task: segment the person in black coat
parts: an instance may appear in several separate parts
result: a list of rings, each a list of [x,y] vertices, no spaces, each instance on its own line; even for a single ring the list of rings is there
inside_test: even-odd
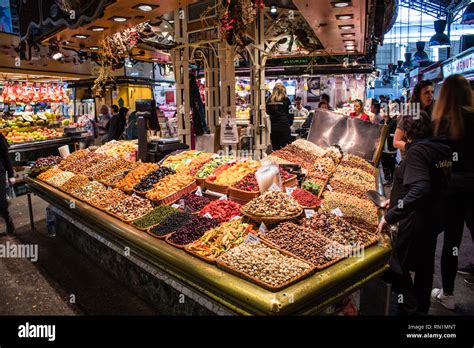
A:
[[[379,233],[387,223],[392,225],[399,223],[398,232],[394,239],[392,257],[390,262],[394,288],[400,295],[399,310],[401,315],[427,314],[430,307],[437,236],[441,231],[441,192],[447,185],[452,164],[452,152],[445,137],[432,137],[431,118],[426,112],[422,111],[419,118],[409,117],[402,117],[409,141],[407,147],[406,157],[400,164],[396,171],[390,201],[390,207],[378,226]],[[415,273],[414,282],[411,277],[410,270]]]
[[[270,135],[273,151],[279,150],[289,144],[291,140],[291,126],[294,120],[294,115],[290,111],[291,102],[287,96],[286,87],[281,83],[277,83],[274,87],[273,92],[266,102],[266,113],[270,116],[271,126],[271,133]]]
[[[115,140],[119,140],[122,136],[125,129],[126,123],[126,116],[128,112],[128,109],[124,107],[120,108],[116,114],[115,113],[115,109],[119,109],[115,105],[111,108],[114,110],[114,114],[110,121],[109,126],[108,141]]]
[[[5,138],[1,132],[0,134],[0,199],[0,214],[5,221],[7,228],[7,233],[11,234],[14,233],[15,229],[12,219],[9,213],[7,197],[7,178],[6,173],[8,176],[8,180],[12,186],[15,182],[13,166],[8,150],[8,144]]]

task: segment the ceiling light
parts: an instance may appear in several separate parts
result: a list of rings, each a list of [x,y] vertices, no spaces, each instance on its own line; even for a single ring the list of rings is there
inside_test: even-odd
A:
[[[49,45],[49,54],[51,57],[53,59],[57,61],[62,59],[64,56],[56,42],[53,43]]]
[[[166,30],[168,27],[168,25],[165,24],[164,27]]]
[[[149,12],[155,9],[156,8],[160,6],[158,5],[146,4],[142,3],[133,7],[133,9],[136,9],[145,12]]]
[[[354,29],[354,25],[353,24],[350,24],[346,25],[339,25],[339,29],[343,30],[347,30]]]
[[[80,39],[86,39],[90,36],[89,35],[81,34],[77,34],[72,37],[74,37]]]
[[[434,22],[434,26],[436,33],[430,38],[429,43],[429,47],[432,48],[443,48],[450,47],[451,43],[449,38],[444,32],[447,23],[446,20],[437,20],[435,21]]]
[[[112,20],[116,22],[125,22],[129,19],[128,17],[114,16],[108,19],[111,20]]]
[[[341,8],[350,6],[350,1],[340,1],[338,2],[333,2],[331,3],[333,7]]]
[[[355,33],[344,33],[340,35],[343,37],[354,37],[355,35]]]
[[[336,18],[339,20],[346,20],[353,19],[353,14],[343,14],[341,15],[336,15]]]
[[[153,61],[159,61],[159,58],[152,58]]]
[[[101,32],[105,31],[106,28],[104,27],[95,26],[88,28],[88,29],[94,32]]]
[[[355,42],[355,40],[351,39],[347,40],[344,40],[342,41],[348,44],[354,44]]]
[[[347,45],[349,46],[345,46],[346,50],[354,50],[355,48],[355,46],[353,45]]]
[[[274,5],[273,4],[270,8],[270,13],[275,14],[277,13],[277,7]]]
[[[98,50],[99,48],[95,46],[93,46],[88,48],[91,50]]]
[[[173,20],[168,21],[170,24],[172,24],[176,21]]]

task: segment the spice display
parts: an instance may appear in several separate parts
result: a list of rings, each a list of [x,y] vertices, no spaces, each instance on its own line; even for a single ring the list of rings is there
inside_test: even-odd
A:
[[[182,198],[180,201],[183,205],[185,209],[190,211],[191,212],[198,212],[212,201],[208,197],[199,196],[193,193],[190,193]]]
[[[43,181],[47,181],[51,178],[63,172],[61,169],[54,167],[38,175],[38,179]]]
[[[302,183],[302,188],[318,196],[321,190],[321,186],[320,185],[310,181],[307,180]]]
[[[344,246],[349,247],[357,245],[362,245],[374,239],[376,235],[369,234],[362,230],[357,229],[344,219],[333,214],[317,213],[312,218],[302,220],[302,226],[307,228],[316,233],[322,235],[332,241],[334,241]]]
[[[275,192],[267,192],[260,196],[252,200],[242,207],[242,210],[251,215],[265,217],[288,217],[297,215],[302,212],[302,208],[297,201],[285,193],[281,192]]]
[[[240,214],[241,205],[233,201],[229,200],[215,200],[210,203],[200,210],[199,215],[203,216],[208,213],[212,216],[212,218],[216,219],[221,222],[225,222]]]
[[[72,192],[72,195],[82,200],[87,201],[91,200],[94,197],[101,192],[106,190],[106,187],[102,184],[96,181],[92,181],[82,187],[80,187],[76,190]]]
[[[102,210],[106,210],[113,205],[128,198],[128,196],[120,190],[116,189],[108,190],[99,192],[98,194],[91,198],[88,202],[89,203],[97,208]]]
[[[213,159],[205,164],[196,172],[195,177],[201,179],[205,179],[209,177],[215,170],[224,164],[232,160],[232,157],[228,156],[222,156]]]
[[[364,171],[373,176],[375,176],[376,172],[376,168],[370,163],[362,158],[352,155],[348,154],[346,155],[345,155],[340,163],[341,166],[357,168]]]
[[[237,162],[237,163],[226,170],[219,174],[213,182],[215,185],[229,186],[243,178],[247,174],[255,172],[260,165],[260,161],[248,160],[246,161]]]
[[[180,245],[185,245],[191,243],[195,241],[203,236],[205,232],[219,225],[218,221],[214,219],[210,219],[202,217],[195,217],[186,224],[176,230],[169,238],[170,242]]]
[[[302,139],[298,139],[291,144],[295,146],[300,149],[310,153],[314,155],[315,156],[320,157],[324,155],[325,154],[325,150],[324,149],[309,141]]]
[[[60,187],[62,185],[67,181],[73,177],[75,176],[75,174],[71,172],[64,171],[52,177],[47,180],[46,181],[51,185],[56,187]]]
[[[323,201],[321,207],[323,211],[328,213],[337,208],[341,210],[344,216],[347,216],[359,218],[373,225],[377,225],[377,207],[372,202],[367,199],[361,199],[347,194],[335,192],[325,192]]]
[[[161,167],[156,170],[153,171],[144,177],[138,184],[134,186],[134,190],[138,192],[142,192],[143,193],[148,191],[151,190],[156,183],[168,175],[173,174],[175,174],[175,171],[167,167]]]
[[[292,193],[292,197],[302,206],[305,207],[315,207],[319,206],[321,202],[319,198],[307,190],[298,188],[295,188]]]
[[[292,223],[283,223],[266,233],[263,238],[273,243],[280,248],[293,254],[316,266],[320,267],[345,256],[345,249],[342,245],[332,242],[326,238],[308,229]]]
[[[134,186],[136,185],[147,175],[158,168],[158,165],[151,163],[141,163],[137,168],[131,171],[122,179],[117,183],[116,187],[126,192],[131,192]]]
[[[153,204],[149,200],[133,195],[121,201],[117,202],[113,204],[108,208],[108,212],[124,220],[131,221],[139,218],[151,211],[153,208]]]
[[[223,263],[243,273],[248,276],[266,284],[271,287],[277,287],[282,286],[291,281],[302,276],[303,274],[311,269],[311,265],[293,257],[285,255],[283,253],[260,242],[253,243],[243,243],[222,254],[218,261]]]
[[[62,185],[59,188],[64,191],[68,193],[71,193],[82,187],[86,185],[90,182],[89,178],[86,176],[81,174],[77,174],[68,180]]]
[[[49,169],[60,164],[63,159],[61,158],[63,157],[55,156],[49,156],[47,157],[42,157],[37,159],[33,165],[28,173],[30,177],[35,177]]]
[[[83,149],[81,150],[75,151],[62,161],[60,165],[60,169],[65,170],[68,165],[74,162],[80,158],[90,154],[92,153],[87,149]]]
[[[147,198],[154,201],[158,201],[167,197],[172,194],[177,192],[182,189],[190,185],[195,182],[194,178],[188,175],[179,173],[177,174],[169,175],[165,177],[158,182],[153,187],[146,195]]]
[[[172,214],[176,213],[178,211],[170,206],[164,205],[160,205],[147,213],[147,214],[133,221],[133,224],[137,227],[141,229],[146,229],[152,226],[159,224],[166,218]]]
[[[223,253],[231,248],[240,244],[244,241],[245,236],[249,233],[256,233],[251,225],[247,223],[243,223],[241,219],[238,219],[225,223],[208,231],[199,239],[188,246],[187,250],[209,259],[215,259]]]
[[[163,236],[173,232],[185,225],[191,220],[196,218],[195,216],[189,213],[183,212],[178,212],[168,216],[158,225],[150,228],[150,232],[158,236]]]

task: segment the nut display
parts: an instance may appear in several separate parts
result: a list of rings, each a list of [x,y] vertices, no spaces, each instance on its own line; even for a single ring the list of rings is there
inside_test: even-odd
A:
[[[233,184],[232,187],[237,189],[240,190],[250,192],[259,192],[260,190],[259,186],[254,173],[253,172],[248,174],[239,181]],[[280,173],[281,181],[284,182],[292,177],[292,175],[287,171],[282,168],[280,168]]]
[[[61,162],[60,167],[60,169],[64,170],[68,169],[66,167],[70,164],[74,162],[80,158],[90,154],[92,153],[87,149],[82,149],[77,151],[76,151],[71,154]]]
[[[160,236],[164,236],[173,232],[185,225],[192,220],[196,218],[195,216],[189,213],[183,212],[179,212],[172,214],[167,217],[158,225],[150,228],[150,232],[155,235]]]
[[[342,166],[358,168],[359,169],[365,171],[369,174],[373,176],[375,176],[376,172],[376,168],[370,163],[364,159],[360,157],[349,154],[348,154],[343,157],[343,158],[340,164]]]
[[[55,167],[52,168],[38,175],[38,177],[37,177],[39,180],[46,181],[62,172],[64,172],[60,169]]]
[[[321,206],[324,212],[328,213],[337,208],[341,210],[344,216],[354,217],[359,218],[373,225],[377,225],[378,222],[377,217],[377,208],[372,202],[367,199],[361,199],[347,194],[335,192],[328,192],[326,191],[324,195],[324,199]]]
[[[56,187],[60,187],[62,185],[67,181],[73,177],[75,176],[75,174],[71,172],[64,171],[46,180],[49,184]]]
[[[329,157],[333,159],[334,163],[339,164],[343,156],[340,149],[338,147],[332,146],[328,148],[327,147],[325,154],[324,153],[323,157]]]
[[[103,160],[83,170],[81,173],[89,177],[93,177],[100,171],[116,161],[116,159],[112,157],[105,157]]]
[[[112,161],[108,163],[97,169],[93,175],[94,179],[99,181],[104,179],[114,174],[118,174],[130,169],[136,167],[137,164],[133,165],[132,162],[128,161],[119,158]]]
[[[265,158],[265,162],[267,162],[282,165],[290,164],[291,165],[296,165],[296,163],[294,163],[289,160],[283,159],[277,156],[275,156],[272,154],[266,157]]]
[[[222,165],[232,160],[232,157],[228,156],[220,156],[213,159],[205,164],[196,172],[195,177],[200,179],[204,179],[208,178],[212,173]]]
[[[287,222],[279,225],[275,228],[264,234],[263,238],[273,243],[280,248],[297,256],[316,266],[321,267],[337,259],[342,259],[345,255],[345,250],[343,246],[333,242],[311,230],[292,223]]]
[[[59,188],[63,191],[68,192],[66,193],[71,193],[86,185],[90,182],[89,178],[86,176],[81,174],[77,174],[68,180],[62,185]]]
[[[96,150],[96,153],[103,154],[116,158],[129,159],[133,158],[134,152],[135,154],[135,150],[136,144],[132,141],[126,141],[124,140],[120,141],[112,140],[103,145]]]
[[[324,236],[330,240],[349,247],[358,244],[362,245],[370,241],[375,236],[356,228],[344,219],[333,214],[317,213],[310,218],[303,219],[302,226]]]
[[[307,151],[300,148],[292,144],[290,144],[283,148],[290,153],[308,163],[313,163],[317,160],[319,156]]]
[[[324,177],[328,177],[332,175],[336,170],[336,164],[333,159],[334,158],[328,157],[321,157],[316,160],[313,164],[312,169],[309,171],[310,175],[316,175]]]
[[[160,167],[147,175],[136,185],[134,186],[134,190],[138,192],[144,193],[152,189],[155,184],[162,179],[168,175],[173,174],[175,174],[175,171],[167,167]]]
[[[302,212],[302,208],[297,201],[285,193],[281,192],[267,192],[262,195],[252,200],[242,207],[242,210],[251,215],[263,217],[289,217],[298,215]]]
[[[153,204],[149,200],[133,195],[123,200],[117,202],[111,205],[107,210],[110,214],[112,214],[124,220],[131,221],[139,218],[151,211],[153,208]]]
[[[290,151],[285,148],[275,151],[271,154],[271,157],[277,157],[285,161],[283,163],[280,161],[276,162],[279,164],[288,163],[298,164],[303,168],[307,170],[311,169],[312,167],[313,162],[312,161],[308,161],[299,156],[294,152],[300,151],[302,151],[296,148],[293,152]],[[266,159],[267,160],[271,160],[269,155]]]
[[[357,168],[341,166],[340,164],[337,169],[332,178],[333,180],[337,180],[343,182],[353,185],[361,186],[362,189],[366,185],[371,185],[371,189],[374,189],[375,177],[371,175],[364,171]]]
[[[292,197],[303,207],[315,207],[319,206],[321,202],[319,198],[310,192],[304,189],[296,188],[295,188],[292,193]]]
[[[106,160],[107,156],[100,154],[94,153],[86,159],[85,157],[83,161],[80,159],[72,164],[71,165],[69,170],[74,172],[77,173],[82,173],[89,168],[90,168]]]
[[[37,159],[34,164],[31,168],[28,174],[31,177],[35,177],[49,169],[50,169],[55,166],[56,166],[62,162],[62,157],[56,156],[49,156],[47,157],[42,157]]]
[[[317,157],[320,157],[324,155],[325,151],[324,149],[309,141],[302,139],[298,139],[291,144],[295,146],[300,149],[310,153]]]
[[[163,199],[173,194],[190,185],[195,182],[194,178],[186,174],[177,173],[177,174],[168,175],[155,184],[151,190],[147,192],[146,197],[151,200],[158,201]]]
[[[183,205],[185,209],[190,211],[191,212],[197,212],[199,211],[212,201],[208,197],[199,196],[193,193],[190,193],[182,198],[180,201]]]
[[[74,172],[79,172],[85,169],[84,164],[89,162],[92,158],[99,156],[99,155],[92,152],[86,151],[88,152],[83,153],[83,155],[75,158],[74,160],[70,159],[71,155],[61,162],[60,167],[61,169]],[[73,155],[77,153],[75,152],[74,151]]]
[[[133,224],[137,227],[141,229],[146,229],[152,226],[159,224],[166,218],[172,214],[176,213],[178,210],[166,205],[160,205],[147,213],[147,214],[133,221]]]
[[[323,187],[319,184],[306,180],[302,183],[302,188],[314,194],[315,195],[319,195],[320,192]]]
[[[106,190],[106,187],[102,184],[96,181],[92,181],[82,187],[80,187],[76,190],[72,192],[73,196],[82,200],[87,201],[91,200],[92,198],[96,196],[101,192]]]
[[[312,268],[311,265],[296,258],[283,254],[283,253],[260,242],[253,243],[244,243],[231,249],[220,256],[219,261],[244,274],[268,285],[272,287],[282,286],[296,278],[300,277]]]
[[[212,216],[212,218],[216,219],[220,222],[225,222],[240,214],[241,205],[233,201],[229,200],[215,200],[210,203],[200,210],[199,215],[203,216],[208,213]]]
[[[147,175],[158,168],[158,165],[151,163],[141,163],[137,168],[131,171],[122,179],[117,183],[116,187],[124,191],[125,192],[129,192],[133,191],[133,187],[136,185]]]
[[[214,219],[210,219],[202,217],[195,217],[186,224],[176,230],[172,235],[168,237],[170,242],[180,245],[185,245],[193,242],[203,236],[205,232],[219,225],[218,221]]]
[[[356,184],[352,182],[343,182],[336,180],[330,179],[330,185],[334,191],[351,195],[361,199],[367,199],[366,192],[374,188],[374,183],[370,184],[359,182]]]
[[[98,194],[91,198],[88,202],[89,203],[97,208],[102,210],[106,210],[113,205],[128,198],[128,196],[120,190],[116,189],[108,190],[99,192]]]
[[[235,220],[227,222],[206,232],[202,237],[188,246],[187,250],[209,259],[215,259],[223,253],[231,248],[240,244],[244,241],[245,236],[249,233],[256,233],[251,225],[247,223],[243,223],[241,219],[235,219]]]

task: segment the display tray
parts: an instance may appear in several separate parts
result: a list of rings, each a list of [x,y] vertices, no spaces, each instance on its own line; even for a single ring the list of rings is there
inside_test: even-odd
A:
[[[284,217],[265,217],[257,216],[245,211],[242,207],[241,210],[241,214],[253,221],[257,223],[274,224],[276,224],[296,219],[304,213],[303,208],[299,213]]]
[[[160,236],[153,233],[151,231],[152,228],[156,226],[153,226],[145,230],[142,231],[146,232],[149,235],[153,237],[158,239],[165,240],[166,238],[167,237],[173,233],[175,233],[172,231],[164,235],[162,235]],[[134,227],[136,228],[135,225]]]
[[[254,283],[263,288],[273,292],[276,292],[286,288],[295,283],[309,276],[315,272],[315,268],[313,266],[306,271],[282,284],[278,286],[273,286],[264,282],[245,273],[241,271],[236,269],[230,265],[224,262],[218,258],[216,262],[217,266],[218,267],[230,273]],[[295,258],[311,266],[311,264],[304,260],[273,245],[266,242],[267,241],[260,240],[260,242],[271,248],[278,250],[281,254]]]
[[[284,188],[289,187],[293,187],[298,186],[298,180],[296,175],[292,175],[294,176],[282,182],[282,187]]]
[[[116,214],[109,212],[111,211],[105,210],[108,214],[124,222],[130,224],[132,224],[134,220],[138,219],[146,215],[148,212],[136,218],[132,219],[127,219]],[[134,226],[132,227],[139,229],[138,227]]]
[[[194,177],[194,180],[195,178],[197,184],[202,187],[206,186],[205,185],[206,178],[200,178]]]
[[[192,182],[192,183],[176,192],[161,199],[157,200],[149,199],[153,202],[160,205],[161,204],[172,204],[178,200],[185,195],[193,192],[197,190],[198,186],[197,186],[196,182]]]
[[[190,254],[206,262],[213,264],[216,262],[217,258],[209,258],[199,254],[190,248],[190,245],[193,243],[190,243],[185,246],[184,250]]]
[[[183,250],[174,247],[155,235],[140,231],[132,226],[116,219],[104,212],[78,200],[75,209],[69,209],[69,196],[51,186],[36,179],[27,178],[27,183],[31,192],[66,214],[72,223],[76,222],[84,225],[106,240],[113,241],[120,246],[128,246],[140,257],[153,267],[189,289],[223,306],[233,313],[248,315],[308,315],[321,313],[324,309],[342,299],[377,277],[387,270],[390,253],[389,235],[384,234],[384,243],[373,246],[365,250],[363,259],[346,259],[322,271],[300,280],[280,292],[269,291],[193,256]],[[294,297],[294,301],[287,300]]]
[[[167,235],[165,239],[166,242],[175,247],[181,249],[185,249],[186,245],[187,245],[190,243],[182,245],[178,244],[175,243],[170,240],[170,239],[175,232],[172,233]]]
[[[227,194],[229,187],[230,186],[218,185],[213,183],[207,180],[204,183],[204,187],[209,190],[214,192],[223,194]]]
[[[246,191],[238,189],[233,187],[229,187],[228,191],[228,195],[231,200],[234,200],[247,203],[248,202],[257,197],[261,195],[259,191]]]

